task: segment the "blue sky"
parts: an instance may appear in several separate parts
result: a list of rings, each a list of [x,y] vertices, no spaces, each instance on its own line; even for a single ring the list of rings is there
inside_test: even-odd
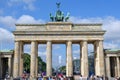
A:
[[[70,21],[72,21],[74,23],[103,23],[103,29],[107,31],[104,37],[104,48],[106,48],[111,49],[109,48],[116,49],[114,48],[120,49],[120,9],[119,11],[120,5],[120,0],[1,0],[0,3],[0,50],[7,49],[14,49],[14,37],[12,33],[15,29],[15,23],[37,23],[37,24],[41,23],[45,23],[50,21],[49,17],[49,13],[51,13],[54,15],[56,10],[57,10],[56,6],[56,2],[61,2],[61,6],[60,8],[64,13],[66,15],[68,11],[70,14]],[[52,61],[56,64],[52,64],[55,66],[58,66],[58,64],[57,60],[59,56],[62,56],[62,63],[60,64],[64,65],[65,63],[66,51],[65,44],[62,45],[53,45],[53,59],[56,59],[54,60]],[[39,45],[39,54],[45,62],[46,46],[47,45]],[[73,47],[73,56],[79,58],[79,54],[80,52],[79,50],[80,46],[76,44],[74,44]],[[25,48],[25,52],[30,52],[30,45],[25,45],[24,50]],[[88,47],[89,52],[93,51],[93,46],[91,45],[89,45],[89,49]]]

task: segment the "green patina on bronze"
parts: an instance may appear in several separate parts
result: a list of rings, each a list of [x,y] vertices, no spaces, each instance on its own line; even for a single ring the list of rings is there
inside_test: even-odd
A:
[[[64,13],[59,9],[60,7],[60,3],[56,3],[58,10],[57,9],[56,13],[54,17],[50,12],[50,17],[51,21],[59,22],[63,21],[62,22],[64,21],[67,22],[69,18],[70,14],[68,12],[66,16],[64,16]]]

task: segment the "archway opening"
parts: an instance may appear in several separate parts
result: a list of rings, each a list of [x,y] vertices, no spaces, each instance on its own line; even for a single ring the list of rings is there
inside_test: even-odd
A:
[[[52,63],[53,71],[53,75],[61,74],[65,74],[66,72],[66,45],[64,44],[53,44],[52,47]]]
[[[46,44],[39,44],[38,47],[38,74],[42,74],[43,76],[46,75]]]
[[[73,60],[73,74],[76,75],[80,74],[80,45],[78,44],[72,44],[72,48]]]
[[[89,67],[89,76],[95,74],[95,69],[94,64],[95,66],[94,61],[94,48],[93,44],[88,44],[88,61],[89,65],[88,63]]]
[[[31,52],[31,44],[24,44],[23,49],[23,73],[30,73],[30,63],[31,59],[30,61],[31,58],[31,54],[30,56]]]

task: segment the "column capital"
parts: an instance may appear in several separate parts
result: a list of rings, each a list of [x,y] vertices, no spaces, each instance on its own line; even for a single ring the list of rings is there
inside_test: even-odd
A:
[[[38,41],[36,40],[31,40],[31,42],[34,42],[38,43]]]
[[[15,44],[17,41],[20,45],[24,45],[24,42],[20,40],[15,40]]]
[[[88,40],[82,40],[81,42],[80,40],[80,44],[84,42],[88,42]]]
[[[21,40],[13,40],[16,42],[24,42]]]
[[[110,58],[110,56],[103,56],[106,58]]]
[[[105,40],[95,40],[94,43],[97,43],[101,41],[103,42]]]
[[[14,42],[20,42],[20,40],[14,40]]]
[[[48,40],[45,42],[51,42],[52,44],[52,40]]]
[[[72,42],[72,40],[67,40],[66,43],[68,42]]]
[[[116,56],[116,58],[119,58],[120,56]]]
[[[87,42],[89,40],[82,40],[79,42]]]

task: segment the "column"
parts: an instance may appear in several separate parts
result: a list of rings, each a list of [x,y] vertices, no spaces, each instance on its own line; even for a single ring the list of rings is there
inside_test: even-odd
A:
[[[118,58],[114,57],[114,66],[115,64],[114,68],[115,72],[115,76],[118,76],[117,64],[117,59]]]
[[[94,45],[94,64],[95,72],[95,76],[98,72],[98,66],[97,68],[98,64],[98,60],[97,49],[97,42],[95,42]]]
[[[67,50],[66,59],[67,57],[66,62],[67,60],[66,65],[66,76],[69,77],[73,77],[73,64],[72,51],[72,43],[73,42],[69,41],[67,43]]]
[[[117,60],[117,66],[118,76],[120,76],[120,60],[118,55]]]
[[[19,69],[20,59],[19,61],[20,57],[19,59],[20,49],[20,42],[19,41],[15,41],[15,49],[14,56],[14,60],[13,73],[13,77],[15,78],[19,76]]]
[[[23,73],[23,53],[24,55],[23,50],[23,42],[20,42],[20,68],[19,75],[20,77]]]
[[[103,46],[103,41],[101,40],[99,41],[97,41],[97,46],[96,44],[97,50],[97,58],[98,62],[97,63],[97,67],[98,71],[97,71],[96,75],[103,76],[101,75],[105,75],[105,68],[104,63],[105,65],[104,61],[104,57]]]
[[[11,67],[12,69],[11,64],[11,57],[9,57],[8,60],[8,73],[11,77]]]
[[[38,52],[38,45],[36,41],[32,41],[31,44],[31,58],[30,71],[30,80],[32,80],[37,77],[37,73],[36,68],[37,64],[36,60]]]
[[[87,41],[83,41],[80,43],[81,47],[80,45],[81,49],[81,75],[85,77],[87,77],[89,74],[88,59],[88,50]]]
[[[108,77],[111,77],[111,73],[110,64],[110,57],[108,55],[106,58],[106,64],[105,62],[106,68],[106,72]]]
[[[0,79],[2,76],[2,67],[1,56],[0,59]]]
[[[46,56],[47,66],[47,71],[46,69],[47,73],[47,76],[52,76],[52,42],[51,41],[47,41],[47,52]]]
[[[36,74],[38,74],[38,57],[37,59],[38,55],[37,53],[36,57],[37,55],[36,60]]]

